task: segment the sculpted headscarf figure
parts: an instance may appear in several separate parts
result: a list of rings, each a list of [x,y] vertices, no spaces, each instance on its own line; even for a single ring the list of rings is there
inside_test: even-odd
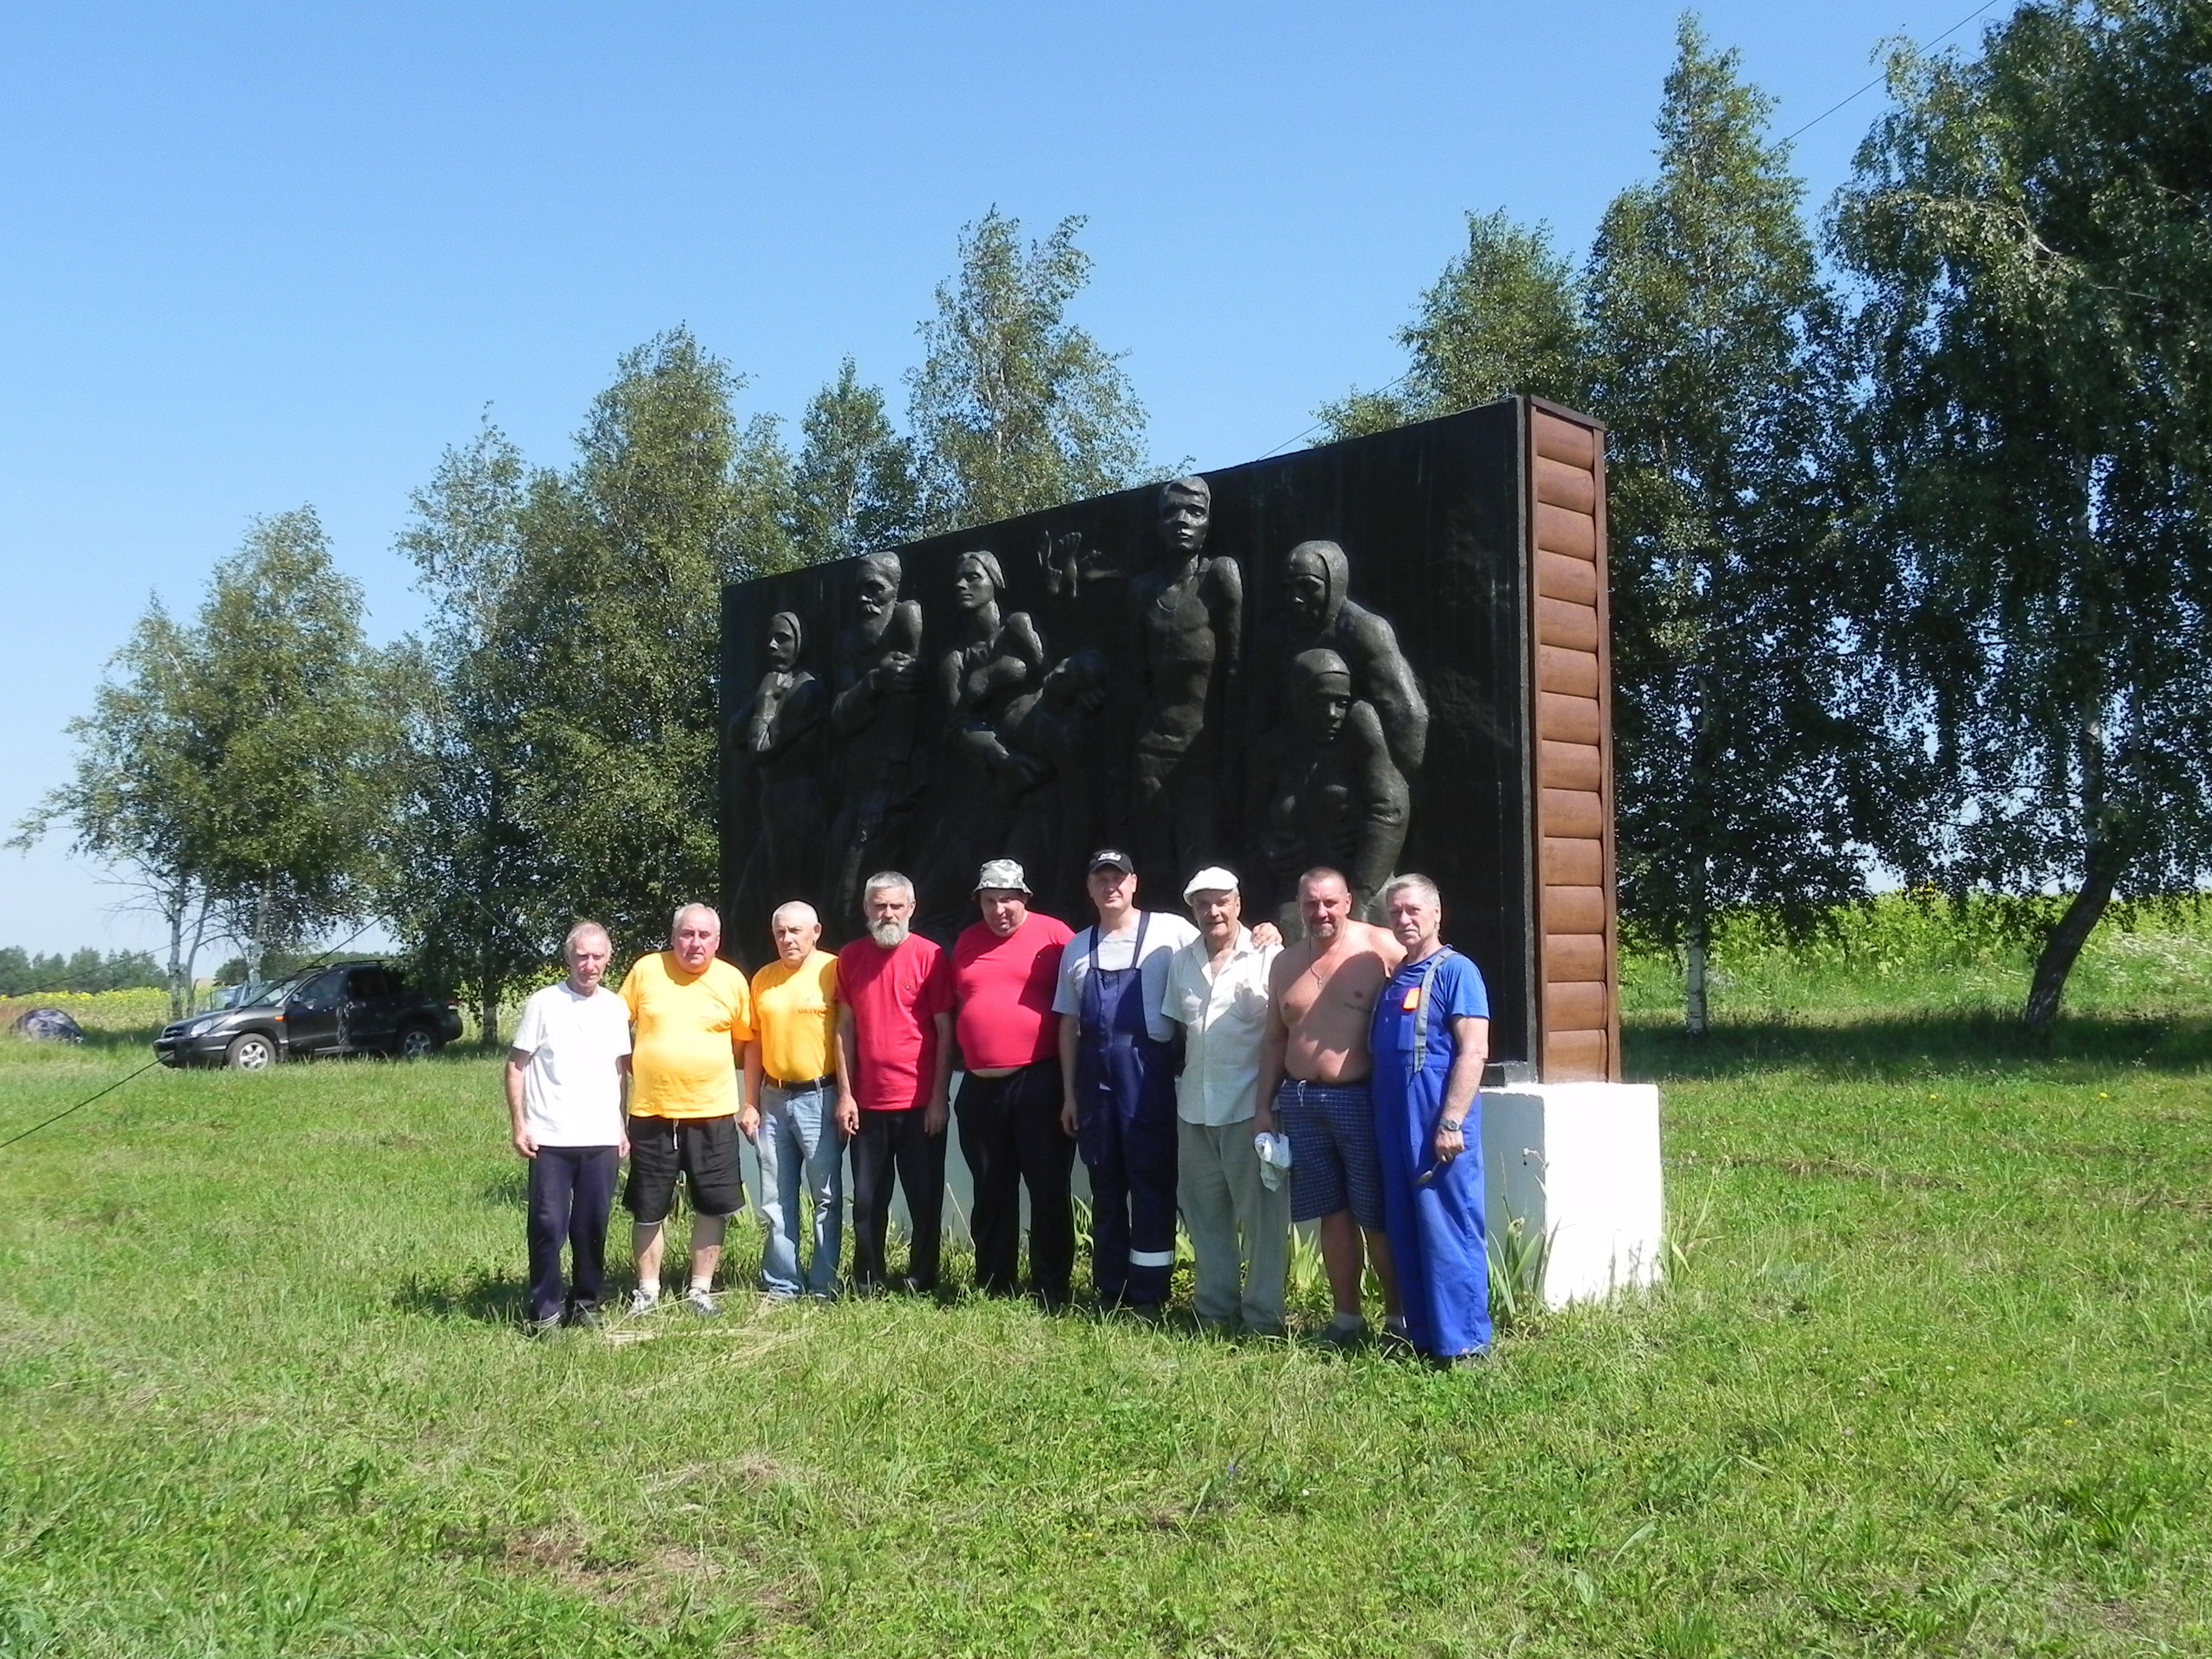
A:
[[[1323,647],[1303,651],[1291,662],[1287,677],[1293,720],[1264,736],[1258,745],[1258,775],[1264,781],[1252,816],[1259,829],[1255,862],[1272,878],[1273,896],[1283,898],[1300,870],[1323,864],[1344,872],[1358,915],[1364,916],[1394,869],[1407,830],[1409,795],[1406,781],[1392,760],[1379,716],[1372,705],[1352,696],[1353,676],[1341,655]]]
[[[1418,774],[1425,757],[1429,714],[1419,684],[1388,621],[1349,599],[1349,559],[1338,543],[1309,539],[1290,549],[1282,568],[1284,615],[1265,631],[1255,728],[1262,732],[1289,720],[1287,672],[1292,660],[1303,652],[1322,648],[1335,653],[1349,668],[1354,696],[1371,706],[1381,723],[1393,762],[1405,777]]]
[[[830,699],[822,682],[801,665],[805,642],[804,623],[795,612],[779,611],[770,620],[766,649],[769,666],[751,700],[732,723],[731,738],[750,764],[744,773],[758,805],[760,827],[754,854],[739,881],[739,916],[748,916],[794,895],[817,892],[820,885],[822,852],[828,825],[821,779],[823,729]]]

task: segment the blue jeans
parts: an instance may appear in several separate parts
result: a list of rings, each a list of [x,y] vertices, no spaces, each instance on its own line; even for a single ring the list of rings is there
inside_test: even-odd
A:
[[[835,1093],[829,1086],[790,1091],[764,1085],[757,1152],[761,1167],[762,1208],[768,1231],[761,1273],[765,1289],[776,1295],[834,1295],[842,1241],[842,1167],[844,1147],[834,1122]],[[811,1201],[811,1249],[805,1279],[801,1280],[795,1231],[802,1174]]]

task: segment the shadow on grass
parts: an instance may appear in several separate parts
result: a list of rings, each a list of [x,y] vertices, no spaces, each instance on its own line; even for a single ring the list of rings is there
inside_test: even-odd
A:
[[[1904,1079],[1944,1074],[2042,1070],[2055,1066],[2137,1068],[2186,1074],[2212,1067],[2212,1019],[2113,1016],[2063,1017],[2045,1029],[2033,1030],[2007,1014],[1881,1015],[1847,1023],[1814,1024],[1783,1019],[1740,1018],[1718,1023],[1701,1039],[1648,1018],[1623,1029],[1625,1070],[1631,1080],[1650,1081],[1725,1078],[1776,1069],[1796,1069],[1839,1080]]]
[[[481,1274],[459,1285],[410,1276],[392,1296],[392,1304],[402,1312],[441,1320],[462,1319],[490,1325],[512,1326],[520,1323],[527,1304],[527,1282],[518,1273]]]

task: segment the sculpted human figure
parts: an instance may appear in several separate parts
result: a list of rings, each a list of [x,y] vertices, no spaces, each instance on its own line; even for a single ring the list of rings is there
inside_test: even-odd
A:
[[[842,803],[830,836],[836,915],[851,915],[860,908],[861,871],[893,863],[906,816],[925,781],[917,747],[923,623],[920,605],[897,599],[903,572],[896,554],[880,553],[863,558],[856,597],[857,622],[840,632],[834,643],[831,723],[841,740]]]
[[[1289,673],[1292,721],[1261,738],[1257,758],[1262,791],[1255,815],[1260,856],[1281,892],[1298,870],[1327,864],[1345,871],[1358,915],[1367,912],[1394,867],[1407,836],[1409,794],[1406,781],[1394,764],[1376,710],[1353,696],[1352,672],[1340,655],[1327,649],[1311,649],[1293,659]]]
[[[1133,817],[1139,857],[1163,878],[1181,878],[1218,856],[1218,805],[1243,653],[1243,577],[1234,558],[1206,554],[1212,495],[1205,478],[1193,476],[1170,482],[1159,492],[1157,523],[1161,556],[1128,580],[1127,647],[1136,709],[1133,723]],[[1084,557],[1073,540],[1044,550],[1048,589],[1055,594],[1077,592],[1085,580],[1121,574]]]
[[[1026,869],[1051,872],[1039,897],[1046,908],[1073,914],[1083,896],[1071,861],[1094,840],[1096,814],[1091,749],[1094,719],[1108,698],[1107,665],[1102,653],[1085,649],[1054,665],[1039,686],[1009,702],[997,727],[969,726],[957,738],[991,791],[1013,811],[1005,850]]]
[[[1289,718],[1281,703],[1288,690],[1285,669],[1298,654],[1318,648],[1332,651],[1343,659],[1351,675],[1352,696],[1373,707],[1398,772],[1408,779],[1419,772],[1425,756],[1429,714],[1418,680],[1401,651],[1390,623],[1348,599],[1349,564],[1343,549],[1333,541],[1308,540],[1291,548],[1283,567],[1285,614],[1265,630],[1261,651],[1265,662],[1255,700],[1254,730],[1263,733]]]
[[[769,665],[752,699],[732,723],[732,739],[751,763],[760,815],[759,840],[739,886],[742,893],[769,896],[768,901],[817,891],[828,821],[821,782],[823,721],[829,712],[830,695],[819,679],[799,665],[804,647],[804,626],[796,613],[783,611],[771,617],[766,650]]]
[[[933,726],[941,763],[933,766],[927,846],[917,860],[923,889],[939,896],[939,904],[918,925],[933,936],[949,939],[970,919],[971,906],[951,899],[981,861],[1006,854],[1018,794],[994,785],[987,763],[989,750],[999,744],[999,727],[1024,692],[1034,692],[1045,675],[1044,644],[1027,612],[1002,615],[1000,600],[1006,581],[998,559],[988,550],[962,553],[955,567],[952,640],[932,664],[930,684]]]

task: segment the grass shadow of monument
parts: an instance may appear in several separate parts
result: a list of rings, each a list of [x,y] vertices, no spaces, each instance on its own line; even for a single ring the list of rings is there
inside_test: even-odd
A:
[[[2184,1075],[2212,1067],[2212,1018],[2172,1016],[2065,1016],[2042,1029],[2028,1028],[2010,1014],[1990,1013],[1891,1015],[1844,1022],[1811,1022],[1780,1016],[1719,1020],[1700,1038],[1654,1019],[1633,1021],[1623,1028],[1625,1068],[1631,1080],[1660,1082],[1729,1079],[1762,1072],[1792,1070],[1836,1081],[1896,1081],[1950,1075],[1991,1076],[2076,1066],[2093,1072],[2123,1067]]]

